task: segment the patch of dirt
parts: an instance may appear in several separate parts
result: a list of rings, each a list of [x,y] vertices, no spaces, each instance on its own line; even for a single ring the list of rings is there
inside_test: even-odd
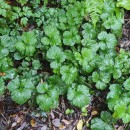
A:
[[[126,50],[130,50],[130,11],[126,11],[124,19],[123,31],[122,29],[123,36],[119,44],[121,48],[125,49]]]

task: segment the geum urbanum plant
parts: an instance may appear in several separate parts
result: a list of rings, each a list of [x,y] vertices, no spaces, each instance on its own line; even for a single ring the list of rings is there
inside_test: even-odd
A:
[[[19,104],[23,104],[27,102],[31,99],[36,102],[41,110],[49,112],[50,110],[58,107],[59,103],[59,97],[62,95],[67,98],[70,104],[80,108],[85,107],[91,103],[92,103],[93,96],[102,94],[103,91],[107,92],[103,99],[108,106],[105,112],[101,112],[100,116],[92,119],[90,128],[93,130],[100,129],[113,130],[113,124],[116,123],[112,118],[122,119],[123,123],[129,123],[130,121],[129,111],[130,107],[129,98],[129,87],[130,53],[120,49],[116,53],[115,48],[118,43],[118,39],[120,39],[122,35],[122,25],[124,21],[124,10],[117,7],[123,7],[129,10],[129,0],[81,0],[83,1],[75,0],[58,1],[56,5],[50,1],[41,2],[40,0],[34,0],[30,1],[26,0],[17,0],[17,4],[6,2],[2,0],[0,2],[0,15],[1,13],[0,22],[0,75],[0,94],[4,94],[4,90],[8,89],[11,94],[12,100]],[[111,121],[105,117],[110,117]]]
[[[33,55],[36,50],[36,45],[37,41],[35,33],[32,31],[28,31],[30,32],[24,32],[20,38],[21,39],[17,41],[15,45],[16,49],[20,52],[21,55],[26,56],[33,56]]]
[[[8,86],[7,86],[9,90],[11,93],[11,97],[15,102],[19,104],[23,104],[28,100],[31,98],[32,92],[33,92],[35,88],[33,82],[28,79],[21,79],[17,77],[18,78],[16,78],[9,82]]]

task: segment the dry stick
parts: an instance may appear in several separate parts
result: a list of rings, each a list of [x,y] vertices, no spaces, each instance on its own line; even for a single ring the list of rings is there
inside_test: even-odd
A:
[[[124,27],[130,23],[130,19],[126,19],[125,21],[129,21],[125,24],[124,25],[123,27]]]
[[[2,112],[1,114],[2,116],[7,123],[8,123],[7,119],[6,118],[3,114]]]

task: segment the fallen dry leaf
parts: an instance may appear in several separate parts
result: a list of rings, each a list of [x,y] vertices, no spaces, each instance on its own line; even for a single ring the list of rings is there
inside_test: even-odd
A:
[[[77,130],[82,130],[83,125],[83,121],[81,120],[79,120],[77,126]]]
[[[94,110],[94,111],[91,112],[92,117],[93,116],[98,115],[98,112]]]
[[[24,128],[27,124],[25,121],[17,130],[23,130]]]
[[[35,120],[33,119],[31,119],[30,123],[32,127],[35,127]]]
[[[40,116],[40,114],[38,113],[34,116],[39,118]]]
[[[22,120],[23,119],[19,117],[17,120],[17,123],[20,123]]]
[[[45,125],[41,127],[41,130],[47,130],[47,125]]]
[[[11,127],[15,127],[17,124],[18,123],[14,122],[13,123]]]
[[[64,130],[66,127],[64,125],[60,125],[59,128],[59,130]]]
[[[10,117],[16,117],[16,114],[11,114]]]
[[[121,126],[117,129],[119,130],[123,130],[125,129]]]
[[[55,119],[53,120],[52,121],[52,122],[55,127],[59,127],[61,124],[60,119]]]
[[[50,114],[52,119],[56,118],[55,117],[54,113],[53,112],[52,110]]]
[[[70,123],[70,122],[64,119],[61,121],[67,125],[71,124]]]
[[[44,82],[42,78],[41,81],[42,84]]]

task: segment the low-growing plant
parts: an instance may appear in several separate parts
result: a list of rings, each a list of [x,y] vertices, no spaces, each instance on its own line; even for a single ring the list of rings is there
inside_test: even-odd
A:
[[[24,32],[17,42],[16,42],[15,46],[16,48],[22,55],[27,56],[32,56],[34,53],[36,49],[36,45],[37,41],[35,34],[33,31],[28,31],[30,32]]]
[[[114,126],[113,125],[115,122],[116,124],[116,121],[109,112],[105,111],[102,111],[100,115],[100,118],[96,118],[92,119],[91,124],[91,130],[115,130]]]
[[[118,7],[123,7],[129,10],[129,0],[81,0],[83,1],[77,0],[47,1],[37,0],[16,0],[17,4],[10,1],[5,1],[1,0],[0,3],[0,36],[0,95],[5,94],[5,90],[9,90],[12,100],[19,104],[23,104],[29,101],[30,99],[35,101],[41,110],[47,112],[58,107],[59,103],[59,99],[61,95],[67,98],[67,99],[70,104],[82,109],[91,104],[94,96],[106,91],[104,101],[108,108],[105,112],[101,111],[101,116],[93,119],[90,126],[92,130],[113,130],[113,124],[116,123],[115,119],[122,119],[123,123],[130,123],[130,103],[129,99],[130,95],[130,80],[129,76],[130,70],[130,52],[121,49],[117,52],[115,48],[118,44],[118,40],[122,37],[122,25],[124,22],[124,9]],[[83,115],[87,115],[85,110]],[[70,111],[66,114],[74,112]]]
[[[14,101],[19,104],[23,104],[29,99],[30,99],[32,93],[35,88],[31,80],[27,79],[24,79],[17,78],[13,79],[13,80],[9,82],[8,86],[7,86],[10,92],[11,92],[11,96]]]
[[[40,108],[45,111],[49,111],[51,107],[52,108],[56,108],[58,105],[58,103],[59,93],[56,87],[52,85],[48,85],[47,83],[40,83],[37,87],[37,91],[39,94],[37,97],[37,102]]]
[[[128,10],[130,10],[130,1],[128,0],[117,0],[116,6],[118,7],[122,7]]]

